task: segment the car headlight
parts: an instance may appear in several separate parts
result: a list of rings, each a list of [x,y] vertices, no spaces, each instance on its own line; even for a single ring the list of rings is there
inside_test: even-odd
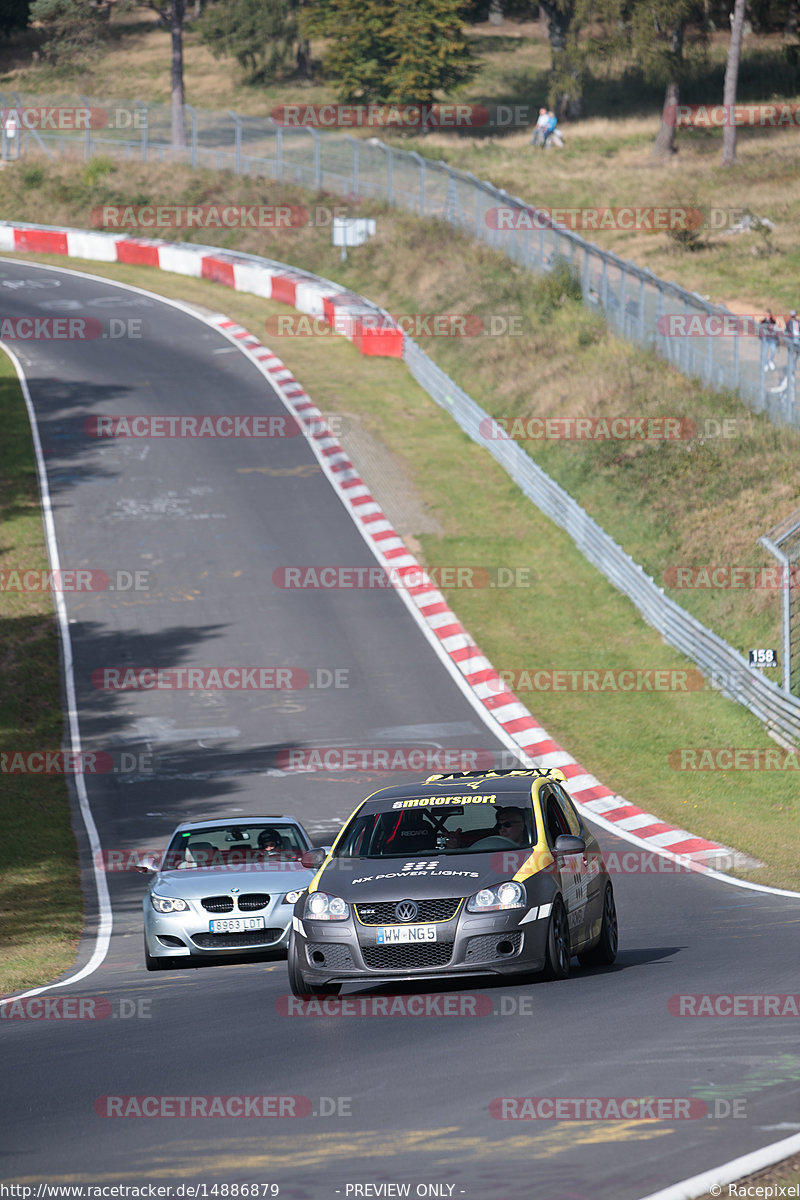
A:
[[[471,912],[481,912],[498,911],[525,907],[525,896],[523,888],[519,883],[508,881],[490,888],[483,889],[470,898],[467,904],[467,910]]]
[[[155,910],[160,913],[168,913],[185,911],[190,907],[185,900],[178,898],[165,897],[151,894],[150,899]]]
[[[329,895],[322,892],[314,892],[308,896],[305,906],[304,915],[307,918],[323,920],[346,920],[350,914],[349,904],[339,897]]]
[[[303,893],[305,889],[300,889],[287,892],[283,897],[281,901],[282,904],[286,904],[293,905],[300,897]]]

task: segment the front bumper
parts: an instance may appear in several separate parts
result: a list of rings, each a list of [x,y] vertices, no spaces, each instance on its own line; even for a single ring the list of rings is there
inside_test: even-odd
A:
[[[502,913],[484,914],[461,913],[450,921],[436,923],[437,941],[381,945],[377,941],[377,927],[361,925],[351,916],[347,921],[333,922],[294,918],[294,940],[298,968],[307,982],[312,985],[361,981],[373,982],[433,978],[464,975],[511,975],[542,970],[545,964],[548,923],[547,917],[525,920],[526,910],[518,909]]]
[[[280,905],[280,915],[274,911],[265,914],[265,928],[244,933],[212,934],[209,930],[209,918],[204,919],[192,913],[158,914],[147,896],[144,903],[144,923],[145,939],[148,951],[153,958],[183,958],[196,957],[211,958],[239,956],[247,953],[262,954],[268,952],[286,954],[291,930],[291,905]]]

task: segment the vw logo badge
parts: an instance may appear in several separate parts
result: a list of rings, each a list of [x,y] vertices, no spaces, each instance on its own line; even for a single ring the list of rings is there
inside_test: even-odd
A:
[[[409,900],[405,900],[398,903],[395,908],[395,915],[398,920],[407,922],[413,920],[417,915],[419,910],[417,904],[413,901]]]

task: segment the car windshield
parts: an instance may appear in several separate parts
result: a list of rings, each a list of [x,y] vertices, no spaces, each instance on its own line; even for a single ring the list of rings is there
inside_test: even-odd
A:
[[[365,812],[355,815],[334,852],[338,858],[410,858],[432,854],[470,854],[510,848],[530,848],[535,842],[535,819],[530,803],[527,799],[518,805],[479,803],[443,805],[418,803],[413,807]]]
[[[300,829],[294,825],[261,822],[257,824],[204,828],[199,827],[177,833],[166,851],[162,868],[166,870],[216,866],[242,866],[253,863],[296,861],[309,846]]]

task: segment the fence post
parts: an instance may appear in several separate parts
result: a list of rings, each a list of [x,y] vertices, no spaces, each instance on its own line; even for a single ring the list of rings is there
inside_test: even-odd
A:
[[[353,196],[359,199],[359,141],[350,135],[346,135],[346,140],[351,143],[352,151],[351,183]]]
[[[187,103],[183,106],[189,114],[191,125],[191,138],[190,161],[192,168],[197,168],[197,118],[196,109],[191,105]]]
[[[228,114],[233,120],[235,124],[235,157],[234,170],[237,175],[241,175],[241,124],[242,118],[235,114],[232,110],[228,110]]]
[[[79,95],[81,102],[85,107],[87,111],[87,121],[85,133],[85,144],[84,151],[85,161],[89,161],[92,156],[91,133],[91,105],[85,96]]]
[[[417,153],[412,151],[410,157],[416,160],[420,168],[420,180],[419,187],[420,207],[420,216],[425,216],[425,182],[426,178],[425,171],[425,160]]]
[[[310,126],[305,126],[307,132],[311,135],[314,140],[314,183],[317,190],[321,192],[322,183],[321,172],[319,132]]]
[[[148,138],[148,106],[140,101],[136,100],[135,103],[142,111],[141,144],[141,161],[145,164],[147,160]]]

